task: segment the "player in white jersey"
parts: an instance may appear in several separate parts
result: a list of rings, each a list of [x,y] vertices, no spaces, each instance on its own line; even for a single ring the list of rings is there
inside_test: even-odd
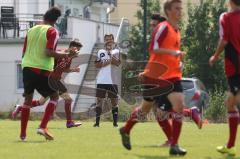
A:
[[[120,54],[118,49],[114,48],[114,38],[112,34],[108,35],[104,36],[105,47],[104,49],[100,49],[97,54],[97,59],[95,62],[95,66],[100,69],[98,73],[96,81],[97,81],[97,88],[96,95],[97,99],[96,106],[96,122],[93,127],[99,127],[100,119],[100,118],[102,111],[103,101],[106,96],[110,99],[112,107],[113,123],[113,127],[118,127],[117,120],[118,122],[118,90],[117,79],[119,79],[119,74],[117,73],[121,62],[120,59]]]

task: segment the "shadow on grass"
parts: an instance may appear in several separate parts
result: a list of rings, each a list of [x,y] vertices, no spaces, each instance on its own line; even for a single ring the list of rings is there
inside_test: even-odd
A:
[[[14,141],[14,143],[18,143],[27,144],[33,144],[46,143],[50,141],[43,140],[39,141],[41,140],[35,141],[24,141],[16,140],[18,141]]]
[[[240,157],[235,157],[226,155],[222,155],[224,156],[218,158],[212,157],[205,157],[205,159],[240,159]]]
[[[140,158],[138,159],[169,159],[180,158],[184,158],[184,156],[160,156],[162,155],[157,156],[143,155],[137,155],[136,156]]]

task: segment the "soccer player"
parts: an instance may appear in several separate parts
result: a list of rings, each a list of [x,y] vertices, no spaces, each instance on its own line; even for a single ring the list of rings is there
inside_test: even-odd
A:
[[[58,93],[49,86],[48,82],[48,78],[49,74],[53,71],[54,65],[54,58],[59,58],[70,57],[75,56],[76,52],[72,50],[68,53],[60,52],[56,52],[55,50],[59,36],[57,30],[53,27],[57,20],[61,15],[60,9],[56,7],[52,7],[44,14],[43,19],[43,24],[34,26],[33,28],[29,29],[26,36],[23,50],[22,67],[23,71],[24,97],[24,101],[21,113],[21,127],[20,140],[25,141],[26,137],[26,133],[28,121],[29,120],[30,110],[34,92],[36,90],[44,97],[50,97],[50,100],[46,107],[43,117],[38,129],[37,128],[37,133],[45,137],[46,140],[52,140],[55,138],[49,132],[47,128],[48,122],[53,114],[56,105],[58,100]]]
[[[154,109],[153,110],[156,117],[157,121],[159,125],[162,129],[167,138],[167,140],[163,145],[162,143],[161,147],[167,147],[171,145],[172,135],[172,126],[170,121],[169,120],[171,116],[168,114],[170,113],[172,108],[171,104],[167,98],[165,97],[157,97],[154,105]],[[197,108],[198,107],[192,107],[191,109],[187,108],[185,108],[183,109],[183,113],[185,117],[190,117],[195,122],[199,129],[203,128],[202,127],[202,122],[201,117]],[[150,29],[151,33],[152,33],[158,24],[167,20],[158,13],[156,13],[151,16],[150,27]],[[162,114],[163,116],[160,115]]]
[[[220,17],[219,21],[220,25],[220,31],[219,29],[220,36],[217,48],[213,56],[208,60],[211,67],[218,60],[220,55],[225,48],[225,73],[227,78],[229,89],[225,102],[227,109],[228,113],[229,133],[229,137],[228,141],[226,145],[217,147],[217,151],[221,153],[225,153],[231,155],[236,155],[235,143],[238,125],[239,119],[239,113],[236,105],[240,103],[240,28],[240,0],[230,0],[228,1],[231,11],[223,13]]]
[[[180,66],[180,63],[186,53],[180,50],[180,32],[178,28],[178,22],[180,21],[182,14],[182,0],[167,0],[164,4],[164,10],[167,16],[167,21],[161,23],[155,28],[151,38],[150,47],[149,46],[150,55],[149,62],[145,68],[144,73],[141,74],[141,78],[152,79],[157,81],[164,80],[169,82],[173,84],[173,89],[166,94],[165,94],[171,103],[173,111],[172,116],[172,129],[172,138],[171,145],[169,153],[171,155],[186,155],[187,151],[178,146],[178,140],[181,132],[182,122],[184,103],[184,96],[182,92],[182,88],[181,83],[182,74]],[[140,107],[136,108],[127,122],[124,127],[120,128],[120,133],[122,138],[122,142],[124,147],[129,150],[131,149],[130,138],[130,131],[133,126],[137,123],[138,118],[149,112],[152,107],[154,99],[145,97]],[[154,63],[167,67],[167,71],[163,73],[161,69],[157,69],[156,65]]]
[[[71,63],[73,58],[78,57],[76,56],[72,57],[56,59],[55,62],[55,67],[53,73],[50,74],[49,83],[50,83],[50,87],[54,89],[55,90],[57,90],[61,98],[63,98],[65,103],[65,112],[67,121],[66,123],[66,127],[68,128],[77,127],[81,125],[81,123],[76,123],[72,120],[71,113],[71,109],[72,99],[69,94],[66,87],[64,85],[60,80],[63,72],[68,72],[66,73],[74,72],[78,72],[81,70],[78,68],[70,68]],[[74,40],[70,42],[69,47],[66,51],[76,49],[76,51],[80,51],[82,44],[76,40]],[[31,108],[42,105],[50,98],[46,98],[42,97],[38,100],[33,100],[31,106]],[[17,105],[12,113],[12,117],[15,118],[20,111],[21,111],[22,107],[21,105]]]
[[[105,49],[102,49],[98,51],[97,55],[97,59],[95,62],[95,66],[100,69],[97,76],[97,86],[96,95],[97,99],[96,106],[96,121],[94,125],[94,127],[99,127],[100,122],[100,118],[102,111],[102,107],[104,99],[107,96],[111,101],[112,108],[113,124],[114,127],[118,127],[117,120],[118,122],[118,86],[116,82],[115,78],[117,78],[116,72],[121,62],[120,59],[120,54],[118,49],[113,49],[114,45],[114,38],[112,34],[108,35],[104,36],[105,45]]]

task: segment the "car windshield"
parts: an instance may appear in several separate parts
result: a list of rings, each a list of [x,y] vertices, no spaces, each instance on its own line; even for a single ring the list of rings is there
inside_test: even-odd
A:
[[[194,88],[194,84],[193,81],[187,80],[182,80],[181,82],[183,89],[184,90],[193,89]]]

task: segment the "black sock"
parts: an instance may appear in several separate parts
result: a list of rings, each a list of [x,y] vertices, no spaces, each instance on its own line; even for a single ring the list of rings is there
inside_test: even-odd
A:
[[[96,107],[96,124],[99,125],[101,113],[102,113],[102,108],[100,107]]]
[[[114,125],[117,124],[118,120],[118,107],[113,107],[115,108],[112,108],[113,122]]]

